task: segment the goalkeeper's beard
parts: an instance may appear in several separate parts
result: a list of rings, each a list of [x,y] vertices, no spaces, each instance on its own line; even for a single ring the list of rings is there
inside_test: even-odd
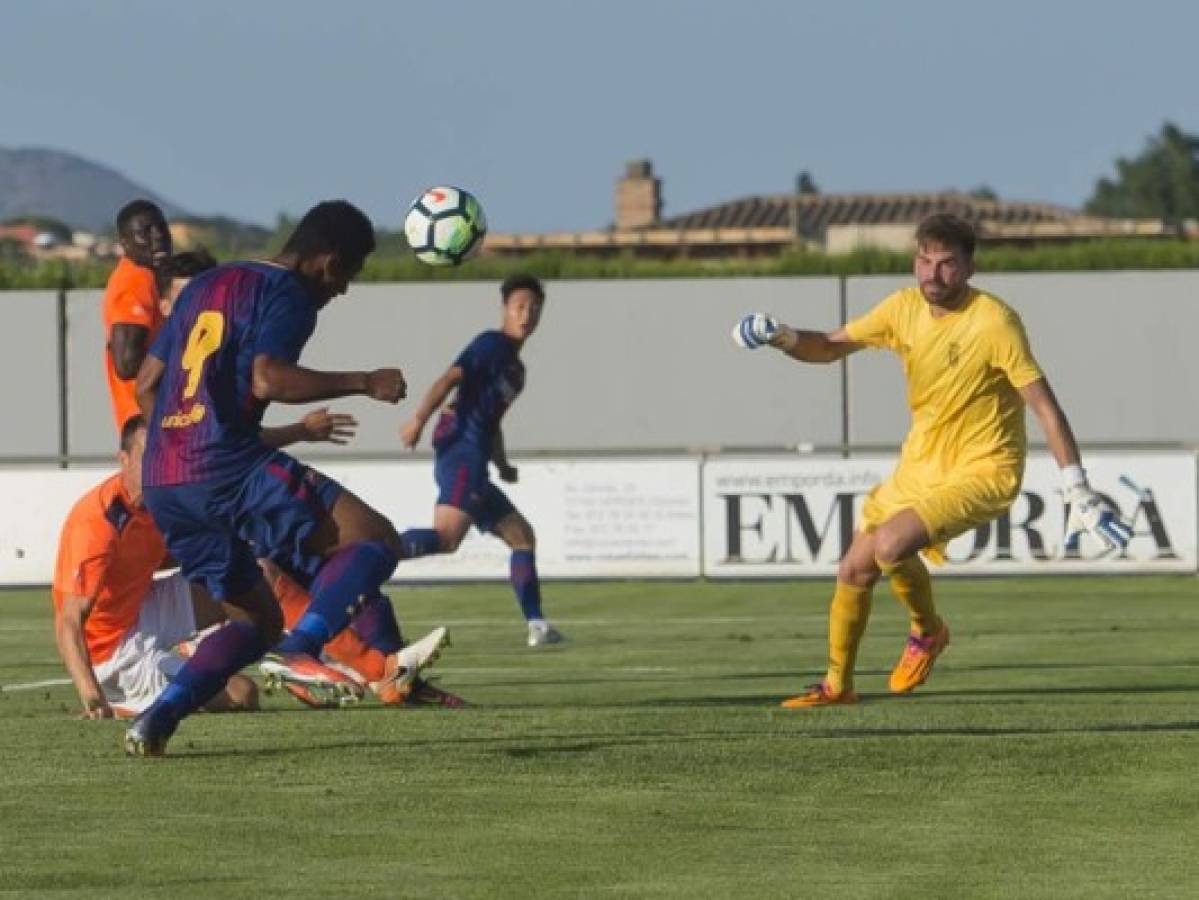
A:
[[[946,309],[955,309],[963,302],[968,290],[968,285],[964,284],[955,289],[951,289],[946,285],[940,282],[929,281],[920,283],[920,290],[925,300],[931,305]]]

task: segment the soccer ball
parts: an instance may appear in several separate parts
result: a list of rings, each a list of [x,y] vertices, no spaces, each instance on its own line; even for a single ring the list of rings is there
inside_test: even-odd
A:
[[[405,237],[418,259],[430,265],[439,266],[459,265],[476,252],[481,245],[486,231],[486,221],[481,205],[471,193],[459,188],[448,186],[431,187],[413,202],[404,221]]]

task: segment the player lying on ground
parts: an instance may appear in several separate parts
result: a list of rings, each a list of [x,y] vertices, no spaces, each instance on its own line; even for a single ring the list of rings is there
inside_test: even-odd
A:
[[[502,481],[515,483],[518,471],[507,459],[500,421],[525,385],[525,368],[520,358],[521,348],[538,326],[545,299],[544,287],[531,275],[516,275],[505,280],[501,287],[502,309],[501,328],[480,333],[431,387],[400,433],[403,446],[415,448],[428,421],[456,389],[455,400],[442,412],[434,431],[435,475],[439,490],[432,529],[410,529],[402,534],[406,557],[455,552],[473,523],[481,532],[495,534],[511,548],[510,579],[527,625],[527,645],[534,647],[561,641],[563,636],[543,616],[535,555],[535,533],[528,522],[489,477],[489,462],[494,463]]]
[[[825,679],[782,705],[791,708],[856,702],[853,677],[856,654],[870,614],[873,587],[882,574],[888,575],[894,594],[909,612],[912,627],[900,659],[890,676],[890,690],[907,693],[923,683],[949,640],[949,628],[935,608],[929,574],[919,554],[940,565],[947,541],[997,517],[1011,505],[1021,485],[1026,453],[1024,405],[1032,407],[1062,473],[1063,487],[1070,506],[1069,531],[1085,531],[1105,547],[1124,547],[1132,534],[1110,506],[1089,487],[1071,427],[1031,351],[1019,316],[1001,300],[968,284],[974,272],[975,235],[970,224],[949,214],[926,217],[917,228],[914,273],[919,286],[896,291],[865,315],[830,333],[796,330],[763,313],[746,315],[732,331],[735,342],[751,350],[768,344],[803,362],[828,363],[866,347],[891,349],[901,357],[907,380],[912,423],[894,473],[867,496],[860,527],[840,565],[830,612],[829,663]]]
[[[180,721],[220,691],[229,676],[261,658],[273,647],[291,669],[319,666],[322,647],[345,628],[365,598],[376,597],[402,556],[402,541],[389,521],[340,485],[262,441],[259,425],[268,402],[308,403],[357,394],[394,404],[406,394],[400,370],[321,372],[299,366],[297,359],[314,330],[319,310],[345,291],[375,247],[374,229],[367,217],[346,201],[330,201],[306,212],[275,261],[226,264],[195,277],[182,292],[138,374],[138,400],[149,421],[142,483],[145,500],[184,576],[230,607],[230,622],[205,639],[163,692],[126,733],[125,750],[133,755],[161,755]],[[311,592],[311,605],[282,641],[282,612],[255,559],[268,558]],[[398,676],[410,682],[419,673],[407,670]]]
[[[164,542],[142,502],[141,467],[146,432],[141,416],[127,419],[121,437],[119,471],[85,494],[71,509],[62,530],[52,591],[55,610],[55,633],[59,652],[77,690],[86,718],[136,715],[148,707],[184,663],[174,647],[197,631],[226,619],[222,606],[175,574],[155,581],[153,575],[168,559]],[[237,674],[204,707],[212,711],[257,709],[257,687],[249,679]]]
[[[141,712],[158,696],[185,661],[176,646],[192,643],[192,635],[226,621],[225,608],[177,574],[155,580],[153,575],[167,561],[165,545],[142,501],[140,477],[145,431],[140,415],[127,421],[122,438],[118,472],[87,493],[71,510],[62,532],[53,590],[56,641],[88,718],[130,717]],[[421,682],[414,691],[395,683],[403,655],[420,654],[420,647],[404,647],[389,606],[386,611],[361,611],[350,624],[362,634],[345,632],[332,642],[342,651],[332,656],[357,670],[360,680],[386,704],[463,705],[456,698]],[[336,442],[353,420],[318,409],[293,426],[271,430],[274,441],[291,434],[302,440]],[[257,686],[246,677],[235,674],[222,692],[204,707],[211,711],[257,709]],[[310,676],[310,681],[289,690],[312,706],[311,697],[330,695],[328,682]],[[309,597],[292,583],[284,615],[290,624],[302,616]],[[341,684],[341,673],[331,670],[326,674]]]

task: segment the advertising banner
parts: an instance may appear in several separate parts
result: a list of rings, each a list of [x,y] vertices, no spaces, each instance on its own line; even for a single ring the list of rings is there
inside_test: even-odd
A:
[[[497,482],[532,525],[537,535],[537,563],[541,575],[552,578],[696,577],[700,572],[699,537],[699,458],[606,459],[519,462],[519,483],[508,485]],[[113,469],[0,469],[0,584],[46,584],[52,579],[60,530],[71,505]],[[436,495],[431,460],[322,464],[319,468],[364,499],[391,520],[399,530],[431,526]],[[508,549],[500,540],[472,529],[457,553],[401,563],[395,581],[458,579],[508,579]]]
[[[1058,467],[1049,455],[1035,455],[1029,459],[1021,492],[1007,514],[950,542],[947,565],[941,571],[953,574],[1066,574],[1196,571],[1196,467],[1192,453],[1165,453],[1085,454],[1090,485],[1107,497],[1133,527],[1135,536],[1125,552],[1102,551],[1086,535],[1075,552],[1065,548],[1066,510]],[[708,459],[703,471],[705,575],[716,577],[834,576],[839,560],[849,545],[867,492],[890,474],[897,457],[824,458],[794,456]]]

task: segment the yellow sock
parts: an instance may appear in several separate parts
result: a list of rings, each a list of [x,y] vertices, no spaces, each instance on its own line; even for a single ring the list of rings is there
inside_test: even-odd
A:
[[[870,615],[872,600],[872,588],[860,588],[841,582],[837,582],[830,610],[829,629],[829,661],[826,681],[831,692],[837,694],[852,689],[854,669],[858,649]]]
[[[932,591],[931,581],[928,570],[918,555],[914,555],[897,563],[890,565],[878,564],[884,575],[889,577],[892,590],[899,601],[909,612],[912,630],[923,636],[934,634],[941,627],[941,621],[936,611]]]

